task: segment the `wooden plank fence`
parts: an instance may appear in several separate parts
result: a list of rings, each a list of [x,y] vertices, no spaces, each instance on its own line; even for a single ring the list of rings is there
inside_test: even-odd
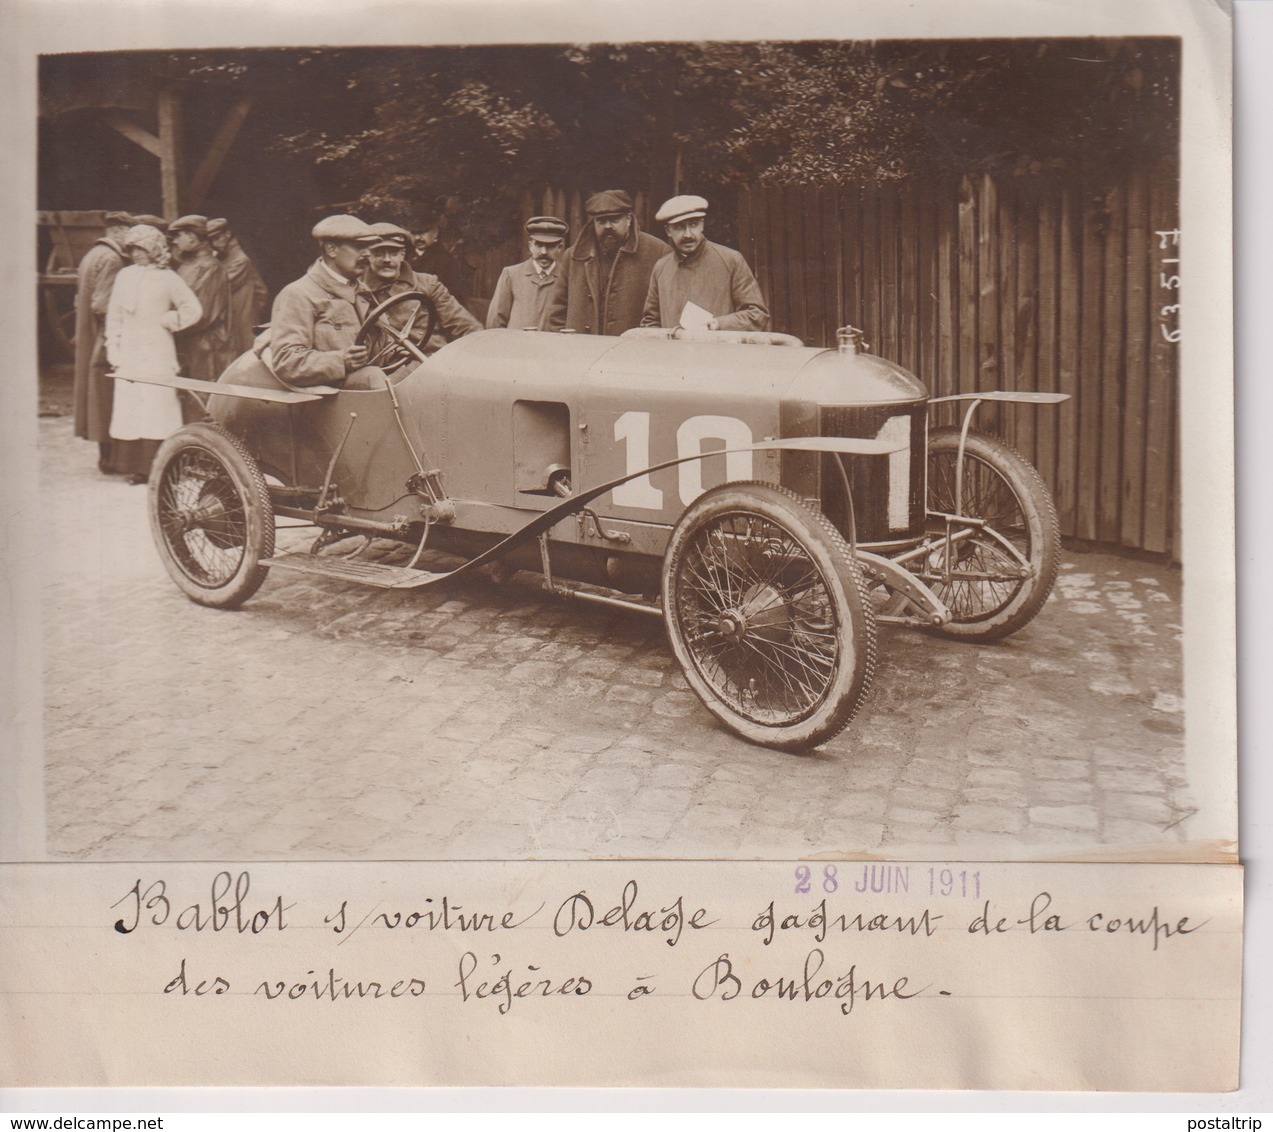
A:
[[[1037,466],[1056,496],[1064,535],[1178,557],[1178,356],[1161,332],[1158,307],[1179,298],[1159,288],[1157,232],[1178,227],[1175,163],[1105,177],[1099,185],[1040,183],[1018,178],[835,187],[752,188],[739,194],[739,247],[753,266],[773,311],[773,325],[815,345],[832,346],[837,326],[860,326],[873,351],[917,373],[935,395],[993,389],[1063,391],[1072,399],[1058,408],[983,406],[979,425],[1002,436]],[[956,409],[945,408],[940,423],[954,423]]]
[[[836,328],[850,323],[861,328],[874,353],[898,362],[925,380],[934,395],[993,389],[1062,391],[1072,399],[1058,407],[986,405],[979,410],[978,425],[1001,436],[1035,464],[1054,493],[1065,536],[1179,557],[1177,348],[1160,333],[1159,307],[1180,298],[1159,288],[1157,231],[1177,228],[1177,176],[1174,161],[1157,167],[1104,176],[1098,184],[981,176],[952,181],[742,189],[738,197],[738,246],[753,267],[772,309],[774,329],[794,334],[813,345],[834,346]],[[582,193],[551,188],[525,197],[521,220],[539,212],[561,216],[577,236],[585,221]],[[526,256],[520,235],[474,259],[474,294],[490,295],[501,268]],[[637,216],[650,231],[650,197],[637,194]],[[938,423],[955,424],[957,409],[943,406]]]

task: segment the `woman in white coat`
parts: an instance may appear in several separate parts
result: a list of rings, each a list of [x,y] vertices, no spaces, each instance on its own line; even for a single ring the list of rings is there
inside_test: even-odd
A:
[[[127,377],[163,377],[176,375],[179,368],[172,334],[197,322],[202,313],[201,304],[187,284],[168,267],[169,253],[165,235],[150,225],[138,225],[129,229],[123,244],[134,263],[119,270],[109,301],[105,333],[107,356],[118,378],[116,382],[110,430],[114,466],[134,484],[145,483],[160,441],[182,426],[183,418],[178,392],[173,388],[127,381]]]

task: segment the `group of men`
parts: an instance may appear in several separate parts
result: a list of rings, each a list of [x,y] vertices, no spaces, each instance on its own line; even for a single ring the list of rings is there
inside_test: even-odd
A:
[[[166,224],[158,217],[107,213],[107,233],[82,260],[77,311],[76,434],[101,444],[100,467],[109,472],[110,379],[106,374],[102,325],[114,275],[128,260],[120,239],[131,224],[148,223],[167,230],[178,272],[199,298],[203,313],[198,323],[176,335],[182,375],[216,381],[237,357],[253,347],[285,385],[377,388],[386,384],[389,358],[401,359],[394,340],[407,339],[427,350],[424,326],[410,303],[384,313],[387,330],[364,344],[354,341],[369,312],[394,296],[414,291],[427,294],[437,315],[433,347],[483,328],[435,273],[418,269],[434,241],[390,222],[370,224],[351,215],[328,216],[312,229],[320,253],[303,277],[284,287],[273,302],[267,334],[256,335],[268,295],[263,282],[225,221],[192,214]],[[755,277],[740,253],[704,238],[708,201],[696,195],[675,196],[655,213],[670,243],[640,229],[631,195],[618,189],[591,194],[585,204],[588,226],[568,248],[569,225],[555,216],[536,216],[526,223],[529,259],[503,270],[488,309],[486,326],[613,335],[641,326],[728,330],[765,330],[770,317]]]
[[[617,335],[638,326],[691,327],[716,330],[765,330],[770,318],[755,277],[739,252],[708,241],[703,234],[708,203],[700,196],[676,196],[656,212],[672,245],[639,229],[631,196],[619,190],[594,193],[585,203],[590,224],[568,250],[569,225],[558,217],[536,215],[526,223],[529,259],[503,269],[488,309],[486,327]],[[365,389],[382,387],[388,379],[384,362],[394,356],[394,337],[416,339],[424,330],[410,304],[384,314],[391,330],[360,344],[354,340],[369,313],[386,300],[415,290],[428,296],[435,310],[442,341],[451,341],[483,327],[435,275],[416,270],[411,259],[418,246],[409,231],[388,222],[369,224],[349,214],[322,219],[312,230],[320,255],[302,278],[284,287],[274,302],[269,333],[269,363],[276,376],[290,386],[325,385]]]
[[[174,335],[182,375],[215,380],[234,357],[250,345],[269,296],[264,283],[225,219],[191,214],[169,222],[158,216],[113,211],[105,213],[106,232],[81,259],[77,275],[74,403],[75,435],[99,444],[99,469],[108,474],[117,470],[112,466],[110,430],[114,383],[109,375],[105,347],[105,319],[116,274],[132,260],[124,243],[129,228],[147,224],[167,234],[175,270],[197,297],[203,312],[197,322]]]
[[[639,228],[631,195],[618,189],[594,193],[584,204],[589,225],[567,250],[568,224],[554,216],[537,216],[526,223],[530,259],[503,270],[488,311],[486,326],[616,335],[638,326],[685,327],[718,330],[765,330],[770,317],[754,275],[739,252],[706,240],[704,233],[708,202],[698,195],[679,195],[665,202],[655,214],[671,244]]]

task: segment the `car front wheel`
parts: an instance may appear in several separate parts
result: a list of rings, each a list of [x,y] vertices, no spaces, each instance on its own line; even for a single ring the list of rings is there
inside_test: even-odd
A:
[[[785,489],[766,483],[729,483],[704,494],[687,509],[673,533],[662,567],[664,620],[672,648],[693,691],[725,726],[745,739],[781,750],[802,751],[830,740],[851,721],[870,682],[875,659],[875,627],[859,568],[845,540],[828,520]]]
[[[961,470],[959,463],[960,438],[958,429],[939,429],[930,434],[928,454],[928,529],[933,548],[918,573],[952,612],[952,620],[933,631],[942,635],[987,641],[1014,634],[1036,616],[1052,590],[1059,568],[1061,543],[1057,514],[1051,497],[1037,470],[1013,449],[991,437],[974,432],[967,434]]]

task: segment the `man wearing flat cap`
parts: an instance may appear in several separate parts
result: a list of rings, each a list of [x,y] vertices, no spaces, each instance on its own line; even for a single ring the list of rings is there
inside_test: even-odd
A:
[[[227,325],[230,348],[235,356],[250,348],[255,338],[255,327],[261,322],[268,299],[268,291],[261,277],[224,218],[214,218],[207,222],[207,238],[227,276],[229,288],[229,300]]]
[[[195,294],[202,308],[199,321],[174,335],[182,375],[215,382],[236,354],[231,345],[228,321],[230,300],[229,280],[223,267],[216,257],[208,240],[206,217],[192,214],[178,218],[169,224],[168,237],[178,261],[175,266],[176,272]]]
[[[581,333],[617,335],[640,324],[652,267],[669,249],[663,241],[639,230],[630,195],[618,189],[594,193],[584,205],[590,224],[568,252],[553,297],[549,324],[552,329],[568,328]]]
[[[97,443],[99,448],[98,467],[104,473],[112,472],[109,429],[113,405],[114,380],[109,377],[104,338],[105,318],[115,278],[121,268],[131,261],[122,243],[129,228],[138,221],[128,212],[110,211],[104,215],[105,232],[82,257],[77,269],[74,380],[73,384],[74,432],[76,436]]]
[[[569,231],[568,225],[558,217],[536,216],[527,221],[525,228],[530,256],[527,261],[502,269],[487,315],[486,326],[490,328],[503,328],[544,330],[548,327],[551,300],[558,276],[558,267]]]
[[[755,277],[740,252],[711,242],[703,237],[708,202],[700,196],[681,195],[664,202],[656,214],[656,220],[663,224],[674,251],[657,262],[651,275],[641,326],[675,327],[689,324],[692,320],[684,317],[687,303],[710,315],[705,328],[715,330],[766,330],[769,325],[769,313]]]
[[[378,367],[368,365],[369,349],[353,343],[362,321],[372,307],[372,296],[359,284],[370,245],[378,240],[371,227],[359,218],[343,214],[324,218],[311,231],[319,246],[319,257],[303,277],[282,288],[273,304],[270,334],[271,367],[288,386],[328,385],[367,389],[386,385],[385,373]]]
[[[408,231],[391,223],[381,222],[369,226],[376,240],[368,245],[369,261],[361,276],[361,286],[367,292],[373,305],[378,305],[395,295],[418,290],[429,297],[437,313],[437,328],[425,346],[425,353],[432,353],[443,344],[483,328],[476,318],[454,298],[435,275],[414,270],[407,261],[413,238]],[[403,303],[382,316],[400,330],[410,322],[409,337],[418,343],[426,327],[418,314],[419,303]],[[383,336],[370,343],[372,355],[389,342],[389,336]]]

